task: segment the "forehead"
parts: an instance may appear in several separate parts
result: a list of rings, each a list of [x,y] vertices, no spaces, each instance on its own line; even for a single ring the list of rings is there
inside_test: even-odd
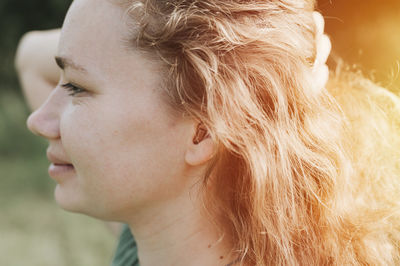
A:
[[[116,58],[126,56],[128,50],[128,44],[135,30],[134,22],[129,21],[124,9],[120,6],[108,0],[74,0],[65,19],[61,33],[59,49],[59,56],[70,58],[71,57],[79,57],[80,62],[84,61],[111,57]]]
[[[101,83],[105,86],[111,84],[116,87],[126,87],[126,84],[132,84],[140,82],[144,84],[160,84],[163,70],[163,64],[158,60],[151,59],[142,52],[136,49],[132,40],[136,33],[137,29],[134,19],[126,14],[126,9],[119,5],[111,2],[111,0],[75,0],[69,10],[64,23],[61,34],[58,52],[59,57],[68,59],[76,64],[81,66],[87,70],[88,74],[84,79],[91,78],[97,81],[97,85]]]

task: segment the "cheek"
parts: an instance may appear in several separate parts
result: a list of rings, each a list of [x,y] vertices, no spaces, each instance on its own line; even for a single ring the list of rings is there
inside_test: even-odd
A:
[[[141,107],[140,103],[123,106],[119,100],[119,105],[102,112],[103,108],[99,108],[84,106],[78,106],[65,113],[60,123],[63,146],[76,168],[79,183],[88,195],[95,197],[103,196],[102,200],[107,200],[105,195],[109,195],[109,202],[120,201],[124,202],[131,201],[133,196],[137,200],[147,200],[146,197],[156,195],[164,197],[184,186],[185,181],[178,178],[184,170],[184,146],[188,133],[188,126],[184,123],[172,123],[162,110]],[[123,113],[119,110],[128,110]],[[134,109],[128,108],[135,105]]]
[[[98,108],[85,106],[73,106],[69,111],[64,114],[63,118],[60,122],[60,128],[62,143],[66,152],[77,169],[78,174],[87,178],[84,182],[88,182],[92,179],[97,179],[97,184],[107,180],[104,176],[121,168],[124,163],[122,159],[129,158],[129,152],[132,147],[132,140],[136,139],[134,128],[129,128],[129,121],[121,121],[121,117],[113,112],[101,112],[102,108]]]

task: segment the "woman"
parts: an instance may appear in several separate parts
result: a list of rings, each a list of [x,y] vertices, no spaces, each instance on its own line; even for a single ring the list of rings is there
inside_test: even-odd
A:
[[[66,209],[106,220],[126,223],[135,236],[141,265],[362,265],[394,265],[399,263],[399,152],[398,120],[399,102],[397,97],[354,74],[338,74],[329,81],[329,90],[314,79],[313,64],[316,53],[314,36],[316,29],[313,18],[314,1],[113,1],[75,0],[71,7],[63,25],[56,61],[62,72],[60,80],[43,105],[29,117],[28,126],[33,132],[49,140],[48,157],[51,163],[48,174],[57,181],[55,196],[59,205]]]

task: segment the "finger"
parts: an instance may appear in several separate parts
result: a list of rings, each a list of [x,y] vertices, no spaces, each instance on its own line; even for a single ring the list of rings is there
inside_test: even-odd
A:
[[[321,13],[314,11],[312,15],[315,23],[317,32],[317,36],[321,36],[323,34],[324,30],[325,22],[323,16],[322,17]]]
[[[331,51],[332,45],[331,47],[331,42],[328,36],[326,35],[322,35],[322,37],[318,40],[317,45],[317,53],[314,65],[314,69],[319,67],[320,66],[325,64],[328,58]]]
[[[321,65],[314,73],[314,89],[317,94],[322,88],[325,88],[329,78],[329,70],[327,65]]]

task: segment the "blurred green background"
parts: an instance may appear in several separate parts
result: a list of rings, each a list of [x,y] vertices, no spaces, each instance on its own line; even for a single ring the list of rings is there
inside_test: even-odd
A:
[[[0,158],[0,265],[9,266],[105,266],[110,264],[115,245],[116,239],[102,222],[82,215],[68,213],[60,209],[55,203],[53,197],[54,182],[48,177],[47,170],[49,164],[46,158],[45,153],[47,146],[46,142],[35,136],[26,129],[25,122],[30,112],[24,102],[13,65],[15,51],[19,38],[26,32],[32,30],[42,30],[60,27],[68,7],[71,1],[63,0],[0,0]]]
[[[42,30],[60,27],[70,2],[66,0],[0,0],[0,176],[0,265],[16,266],[96,266],[109,265],[116,239],[102,223],[86,216],[68,213],[58,208],[53,199],[54,182],[49,179],[47,172],[48,163],[45,155],[46,143],[28,131],[25,124],[29,111],[23,100],[13,65],[15,51],[19,38],[26,32],[32,30]],[[374,78],[377,82],[394,90],[400,87],[399,69],[400,51],[400,0],[320,0],[319,7],[326,19],[326,29],[333,42],[333,49],[349,63],[359,65],[367,76]]]

